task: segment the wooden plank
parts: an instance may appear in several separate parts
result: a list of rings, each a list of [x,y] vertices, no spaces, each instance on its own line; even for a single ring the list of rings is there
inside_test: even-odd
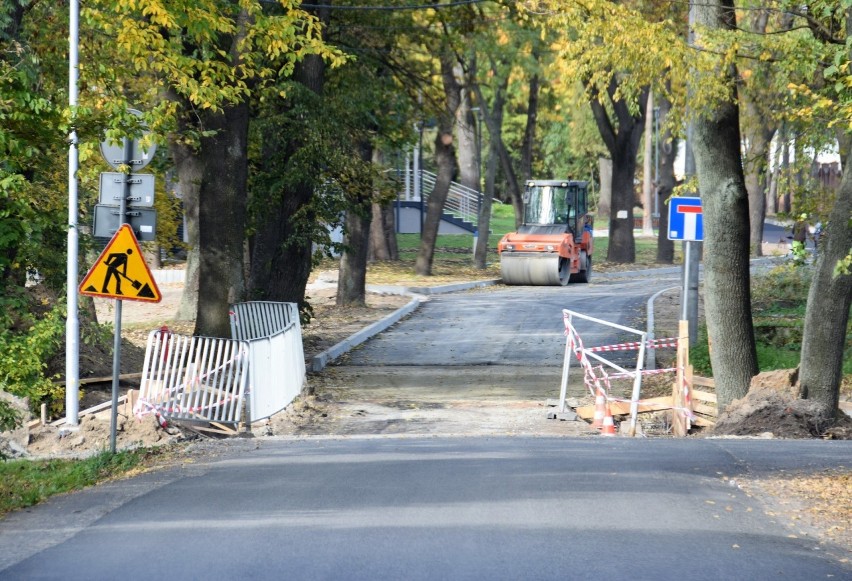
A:
[[[113,381],[113,375],[108,376],[84,378],[79,379],[79,384],[83,385],[95,383],[104,383]],[[119,380],[140,379],[142,378],[142,372],[137,372],[133,373],[119,374]],[[58,380],[53,383],[60,385],[65,385],[65,380]]]
[[[672,420],[671,425],[672,431],[672,435],[676,437],[686,437],[689,428],[687,420],[681,411],[685,406],[685,398],[684,387],[688,379],[689,355],[689,328],[688,321],[684,320],[679,320],[679,336],[676,363],[676,379],[672,389],[672,407],[677,409],[678,411],[672,414]]]
[[[692,396],[694,400],[702,401],[716,404],[717,401],[715,393],[705,392],[706,391],[692,390]]]
[[[668,396],[661,396],[663,397],[651,398],[639,401],[638,412],[641,413],[671,409],[672,405],[672,398]],[[626,415],[630,413],[630,402],[610,402],[610,410],[613,415]],[[595,406],[593,405],[579,407],[575,409],[576,414],[584,419],[592,419],[594,416]]]
[[[110,409],[112,405],[112,401],[110,400],[79,412],[77,417],[80,417],[96,413],[106,409]],[[66,418],[62,418],[51,423],[52,426],[58,426],[66,423]],[[122,404],[126,400],[126,396],[123,395],[118,397],[117,403]]]
[[[698,415],[694,415],[692,419],[692,424],[696,426],[703,427],[712,427],[716,424],[711,420]]]
[[[699,413],[710,416],[715,417],[717,416],[717,410],[715,407],[704,404],[694,403],[693,406],[693,411]]]
[[[693,378],[693,385],[698,386],[704,387],[715,388],[715,380],[712,378],[707,378],[695,375],[694,374]]]

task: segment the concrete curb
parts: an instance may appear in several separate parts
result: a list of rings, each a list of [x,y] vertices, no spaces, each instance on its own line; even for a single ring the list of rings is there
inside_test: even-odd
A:
[[[386,317],[372,324],[312,358],[310,367],[312,372],[319,372],[330,363],[353,348],[383,331],[417,309],[422,302],[427,299],[425,295],[439,294],[484,287],[498,284],[496,280],[452,284],[434,287],[405,287],[368,285],[367,291],[385,294],[408,295],[413,297],[410,302]]]

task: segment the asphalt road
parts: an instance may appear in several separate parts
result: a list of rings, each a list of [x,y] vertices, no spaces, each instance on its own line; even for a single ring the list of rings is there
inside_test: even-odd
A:
[[[771,471],[838,466],[852,458],[852,443],[824,441],[580,439],[554,438],[421,438],[236,442],[226,455],[61,497],[0,522],[0,578],[7,580],[285,579],[289,580],[554,579],[709,580],[852,579],[852,567],[836,558],[837,547],[820,546],[738,488],[737,481]]]

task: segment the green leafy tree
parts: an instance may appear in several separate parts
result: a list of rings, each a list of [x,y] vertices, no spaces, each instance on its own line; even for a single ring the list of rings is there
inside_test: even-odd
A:
[[[827,418],[837,415],[846,332],[852,303],[852,273],[848,267],[852,253],[852,168],[852,139],[848,136],[852,123],[852,11],[848,2],[827,0],[800,5],[784,5],[819,43],[822,53],[817,62],[821,65],[820,76],[825,82],[791,85],[798,104],[794,111],[796,116],[813,123],[816,127],[836,131],[843,160],[843,177],[825,228],[808,297],[803,334],[799,380],[802,396],[817,401]]]
[[[148,117],[152,130],[163,136],[168,135],[186,207],[191,248],[188,272],[198,275],[188,283],[199,292],[196,308],[196,335],[229,336],[228,303],[242,298],[245,290],[243,255],[245,237],[248,166],[248,140],[251,96],[280,78],[291,76],[297,63],[309,55],[320,55],[339,64],[343,57],[322,44],[319,21],[288,0],[273,4],[249,0],[216,1],[158,0],[147,2],[97,0],[87,4],[84,12],[88,25],[113,41],[113,67],[86,71],[92,92],[102,95],[104,106],[113,111],[124,110],[127,97],[154,104]],[[140,76],[148,81],[144,91],[129,96],[124,89]]]

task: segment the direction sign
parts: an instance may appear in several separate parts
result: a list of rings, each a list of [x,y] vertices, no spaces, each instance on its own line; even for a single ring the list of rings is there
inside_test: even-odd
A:
[[[668,240],[703,241],[703,211],[700,197],[672,197],[669,201],[669,229]]]
[[[143,256],[137,240],[129,224],[125,224],[120,227],[79,285],[79,290],[81,294],[99,297],[150,302],[160,302],[162,296]]]
[[[107,163],[117,170],[120,166],[126,164],[130,166],[132,170],[138,170],[148,165],[153,158],[156,151],[156,144],[152,142],[144,147],[142,147],[140,138],[135,138],[130,141],[130,152],[129,159],[125,159],[126,155],[125,148],[123,140],[115,142],[106,139],[100,143],[100,150]],[[128,111],[138,117],[143,116],[140,111],[133,109],[128,109]],[[150,131],[144,131],[143,137],[148,135]]]
[[[141,208],[128,208],[125,214],[126,219],[138,239],[142,241],[153,241],[156,237],[156,227],[157,213],[155,209]],[[95,208],[93,227],[95,237],[109,237],[118,231],[123,222],[119,206],[97,204]]]
[[[118,206],[124,194],[125,183],[129,184],[129,193],[127,200],[127,207],[153,207],[155,187],[153,174],[126,174],[114,172],[104,172],[100,174],[99,204]]]

